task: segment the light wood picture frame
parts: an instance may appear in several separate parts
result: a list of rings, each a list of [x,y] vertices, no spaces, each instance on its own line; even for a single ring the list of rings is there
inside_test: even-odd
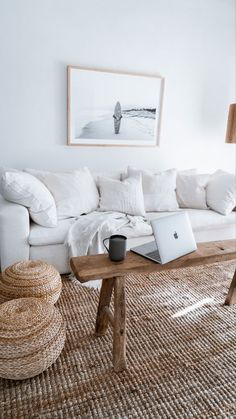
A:
[[[161,119],[165,78],[159,75],[135,73],[91,68],[69,65],[67,68],[67,87],[68,91],[67,100],[67,119],[68,124],[67,143],[71,146],[106,146],[151,147],[159,145]]]

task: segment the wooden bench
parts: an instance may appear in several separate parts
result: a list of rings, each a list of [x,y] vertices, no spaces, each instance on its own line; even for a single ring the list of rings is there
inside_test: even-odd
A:
[[[89,256],[73,257],[70,262],[71,266],[76,278],[82,283],[99,278],[103,278],[97,313],[95,332],[97,336],[105,335],[109,322],[113,328],[113,365],[116,372],[123,371],[126,367],[126,315],[125,284],[126,276],[131,273],[149,273],[160,272],[166,270],[191,267],[203,265],[216,262],[222,262],[236,259],[236,240],[227,240],[223,241],[202,243],[198,244],[198,249],[194,252],[166,264],[161,265],[144,258],[132,252],[128,252],[125,260],[121,262],[114,262],[110,261],[107,254],[93,255]],[[236,273],[235,273],[226,299],[224,304],[231,305],[236,303]],[[114,290],[114,316],[109,307],[113,290]]]

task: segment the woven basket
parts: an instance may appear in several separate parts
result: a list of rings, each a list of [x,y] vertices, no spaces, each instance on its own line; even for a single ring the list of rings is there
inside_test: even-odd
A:
[[[61,315],[57,308],[50,304],[37,298],[20,298],[22,299],[11,300],[0,305],[0,377],[17,380],[25,379],[39,374],[53,364],[60,354],[65,342],[65,325]]]
[[[30,261],[18,262],[10,266],[4,271],[0,280],[0,303],[13,299],[29,297],[35,297],[43,299],[52,304],[54,304],[59,298],[62,286],[61,277],[57,270],[51,265],[45,262],[39,261]]]

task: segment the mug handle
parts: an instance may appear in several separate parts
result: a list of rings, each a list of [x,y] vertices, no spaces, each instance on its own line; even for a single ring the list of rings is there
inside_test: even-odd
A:
[[[106,238],[103,240],[103,244],[108,253],[109,253],[109,249],[107,247],[105,243],[106,240],[109,240],[109,238]]]

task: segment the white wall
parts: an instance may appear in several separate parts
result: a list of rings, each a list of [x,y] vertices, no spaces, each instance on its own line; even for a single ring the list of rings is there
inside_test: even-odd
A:
[[[228,105],[235,101],[235,0],[119,0],[5,0],[0,0],[0,166],[29,167],[66,170],[86,165],[95,170],[124,168],[128,163],[141,167],[160,168],[177,167],[181,168],[196,167],[209,171],[219,167],[233,171],[235,165],[234,146],[224,143]],[[66,146],[66,64],[71,64],[140,72],[160,73],[166,77],[160,147],[152,149],[134,148],[72,147]]]

